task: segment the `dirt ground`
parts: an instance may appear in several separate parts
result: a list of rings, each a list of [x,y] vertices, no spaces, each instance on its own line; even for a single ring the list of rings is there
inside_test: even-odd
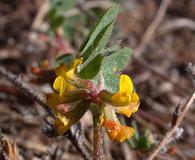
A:
[[[140,55],[132,59],[129,65],[124,72],[129,74],[132,78],[137,91],[141,98],[140,110],[131,117],[129,121],[136,120],[140,134],[142,134],[146,128],[150,131],[151,142],[152,140],[156,145],[170,127],[173,113],[175,109],[192,91],[195,85],[194,78],[190,71],[190,66],[195,64],[195,0],[172,0],[159,26],[155,32],[151,41]],[[42,36],[45,24],[47,29],[47,19],[42,19],[40,26],[33,26],[38,14],[45,2],[44,0],[0,0],[0,65],[20,76],[26,81],[30,83],[35,90],[42,92],[48,91],[48,84],[43,84],[44,78],[38,79],[32,72],[32,66],[37,66],[46,59],[51,59],[58,46],[51,40],[49,46],[44,43],[46,37]],[[0,79],[0,127],[2,136],[16,142],[17,149],[21,155],[22,159],[29,160],[48,159],[69,160],[75,160],[82,159],[69,140],[63,137],[58,137],[50,138],[44,132],[46,126],[45,119],[45,112],[43,108],[21,93],[21,92],[2,77]],[[160,0],[123,0],[121,3],[121,9],[110,43],[113,44],[120,41],[121,46],[127,46],[136,50],[142,41],[147,28],[153,21],[159,9],[161,2]],[[170,160],[195,160],[195,111],[194,105],[183,121],[179,129],[183,131],[182,135],[177,138],[177,133],[158,155],[156,159]],[[109,140],[105,135],[105,152],[106,160],[141,160],[148,151],[141,148],[131,149],[127,143],[120,143]],[[83,118],[81,123],[84,129],[84,136],[83,141],[89,151],[92,151],[92,123],[90,118],[91,114],[86,114]],[[77,51],[79,46],[84,39],[84,35],[76,33],[72,40],[64,39],[66,51]],[[90,2],[97,3],[97,0],[78,0],[79,6],[85,5]],[[140,57],[146,61],[147,65],[138,60]],[[153,69],[158,70],[157,74]],[[105,3],[110,3],[110,1],[105,1]],[[93,15],[97,20],[97,15]]]

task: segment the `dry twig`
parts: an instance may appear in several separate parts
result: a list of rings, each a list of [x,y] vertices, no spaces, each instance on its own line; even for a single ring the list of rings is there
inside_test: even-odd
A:
[[[188,18],[179,18],[177,19],[171,20],[167,22],[159,28],[158,33],[160,35],[166,34],[172,31],[182,28],[188,28],[192,30],[195,30],[195,21],[192,20]]]
[[[27,96],[31,99],[35,101],[43,107],[44,107],[47,112],[51,115],[52,115],[52,114],[47,104],[46,103],[45,96],[44,98],[43,94],[38,93],[32,89],[33,88],[26,83],[21,80],[20,76],[15,75],[8,71],[4,68],[0,66],[0,74],[13,84],[17,87]]]
[[[188,112],[192,105],[195,99],[195,91],[194,89],[191,95],[187,100],[185,104],[183,105],[182,110],[179,117],[177,119],[174,126],[166,133],[164,137],[161,141],[154,149],[150,154],[147,159],[148,160],[153,160],[156,156],[162,147],[163,148],[165,146],[171,137],[175,132],[178,127],[179,127],[183,120],[185,116]]]
[[[136,58],[139,58],[147,46],[151,41],[154,36],[154,34],[162,21],[164,17],[169,4],[172,1],[170,0],[163,0],[163,2],[162,2],[155,18],[148,28],[147,29],[142,38],[142,40],[140,44],[134,52]]]

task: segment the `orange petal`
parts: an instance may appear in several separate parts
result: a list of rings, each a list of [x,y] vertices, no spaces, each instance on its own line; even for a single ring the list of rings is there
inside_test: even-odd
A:
[[[114,138],[115,140],[120,131],[120,128],[119,123],[116,122],[111,120],[105,120],[103,124],[107,130],[108,136],[112,139],[114,140]]]

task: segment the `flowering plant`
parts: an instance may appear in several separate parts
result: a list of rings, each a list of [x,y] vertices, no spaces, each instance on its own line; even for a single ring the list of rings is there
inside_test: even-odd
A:
[[[55,92],[53,93],[47,94],[47,102],[55,114],[56,115],[56,119],[53,125],[57,132],[62,135],[84,115],[86,111],[91,110],[95,120],[94,122],[106,128],[108,135],[111,139],[116,140],[121,142],[133,136],[135,132],[133,128],[121,124],[117,117],[117,113],[129,117],[138,110],[139,104],[139,98],[133,86],[131,78],[127,75],[121,74],[121,70],[127,65],[132,52],[130,48],[121,49],[117,46],[104,49],[110,37],[112,29],[118,13],[118,6],[113,5],[101,18],[93,28],[79,50],[76,56],[71,55],[64,57],[64,63],[59,64],[55,70],[56,77],[53,86]],[[69,59],[67,64],[67,58]]]

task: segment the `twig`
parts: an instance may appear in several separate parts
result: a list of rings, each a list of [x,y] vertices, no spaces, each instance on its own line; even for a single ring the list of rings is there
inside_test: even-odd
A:
[[[182,28],[188,28],[192,30],[195,30],[195,21],[192,20],[188,18],[180,18],[172,20],[171,20],[167,22],[159,28],[158,33],[158,35],[161,35],[166,34],[172,31]]]
[[[81,139],[82,137],[81,128],[75,128],[77,127],[81,127],[81,125],[79,124],[77,125],[76,125],[72,127],[71,128],[71,129],[67,131],[66,136],[72,143],[75,147],[79,153],[80,153],[84,160],[90,160],[92,159],[91,156],[86,148],[85,146],[84,148],[83,140]]]
[[[148,44],[149,44],[153,37],[153,36],[157,29],[164,17],[169,4],[172,1],[170,0],[163,0],[158,11],[156,16],[152,23],[150,25],[147,29],[142,38],[142,40],[140,44],[134,52],[136,58],[140,57],[142,53],[145,49]]]
[[[38,93],[32,89],[32,87],[27,84],[28,83],[23,82],[21,78],[19,76],[15,75],[12,73],[8,71],[4,68],[1,65],[0,68],[0,74],[13,84],[17,87],[27,96],[31,99],[35,101],[43,107],[45,108],[45,110],[50,114],[48,115],[52,115],[51,110],[50,111],[48,104],[47,106],[46,101],[43,95],[39,93]]]
[[[18,76],[8,71],[1,66],[0,67],[0,74],[17,87],[27,96],[38,103],[39,104],[43,107],[45,108],[49,115],[51,115],[53,118],[53,114],[46,103],[46,101],[43,95],[39,93],[38,93],[31,88],[33,87],[31,87]],[[78,136],[76,136],[74,131],[70,130],[68,130],[66,135],[67,137],[72,143],[81,155],[85,160],[89,160],[91,159],[90,155],[87,150],[81,142],[81,141],[78,140]]]
[[[153,160],[161,149],[162,148],[166,145],[170,138],[175,132],[178,127],[179,127],[183,120],[185,116],[188,112],[192,105],[195,99],[195,91],[194,89],[191,95],[187,100],[185,104],[183,105],[182,110],[179,117],[177,119],[175,124],[165,135],[161,141],[154,149],[150,154],[147,159],[148,160]]]

